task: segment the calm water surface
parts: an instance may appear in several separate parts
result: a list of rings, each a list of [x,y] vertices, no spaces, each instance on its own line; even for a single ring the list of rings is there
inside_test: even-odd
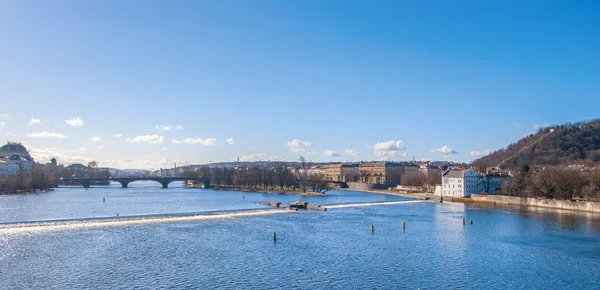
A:
[[[594,215],[512,209],[466,207],[461,205],[422,202],[397,205],[332,209],[326,212],[307,211],[203,221],[98,227],[94,229],[28,232],[0,231],[0,289],[42,288],[147,289],[153,288],[290,289],[418,289],[478,288],[483,289],[600,289],[600,218]],[[339,203],[396,200],[400,197],[346,191],[333,193],[327,197],[307,197],[246,193],[217,191],[182,188],[164,189],[142,187],[127,189],[113,188],[59,189],[48,194],[0,197],[1,222],[36,221],[47,219],[66,219],[113,216],[115,212],[130,215],[181,213],[260,208],[253,202],[267,200],[282,201],[304,199],[317,203]],[[462,226],[462,216],[475,223]],[[272,231],[277,231],[277,243],[272,240]],[[407,222],[406,232],[401,229],[402,220]],[[369,224],[375,224],[375,233],[370,233]]]

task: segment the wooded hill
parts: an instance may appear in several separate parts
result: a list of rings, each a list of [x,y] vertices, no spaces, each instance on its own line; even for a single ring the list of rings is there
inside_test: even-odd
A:
[[[492,167],[499,166],[503,168],[509,168],[516,169],[520,168],[524,165],[537,166],[582,164],[589,165],[596,165],[600,164],[600,119],[587,122],[569,123],[542,128],[539,129],[537,133],[529,135],[510,145],[506,148],[497,151],[474,161],[472,165],[486,167]]]

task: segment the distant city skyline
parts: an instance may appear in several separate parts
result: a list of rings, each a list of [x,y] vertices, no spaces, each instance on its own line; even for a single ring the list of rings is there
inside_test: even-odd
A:
[[[173,2],[151,1],[4,1],[0,3],[0,105],[0,134],[8,141],[23,141],[39,163],[54,157],[64,164],[98,161],[102,167],[154,169],[213,162],[272,160],[297,161],[299,154],[314,162],[339,162],[369,160],[447,160],[466,163],[501,148],[545,126],[598,118],[600,83],[600,2],[584,1],[471,2],[464,6],[452,2],[266,1],[193,1]]]

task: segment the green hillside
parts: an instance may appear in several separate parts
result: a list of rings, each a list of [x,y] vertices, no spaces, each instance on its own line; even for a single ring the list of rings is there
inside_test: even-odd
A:
[[[586,122],[570,123],[542,128],[536,133],[525,137],[503,149],[497,151],[474,161],[473,165],[485,167],[499,166],[505,168],[519,168],[526,164],[534,166],[553,165],[588,164],[600,164],[600,118],[592,121]]]

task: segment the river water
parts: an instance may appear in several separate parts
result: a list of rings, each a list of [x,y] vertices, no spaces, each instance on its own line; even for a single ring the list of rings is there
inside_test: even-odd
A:
[[[162,189],[151,183],[136,183],[126,190],[117,187],[77,188],[60,188],[48,193],[10,196],[0,196],[0,289],[81,288],[108,289],[182,289],[186,288],[253,289],[357,289],[441,289],[453,288],[518,289],[600,289],[600,217],[591,214],[510,208],[480,208],[457,204],[422,202],[398,203],[376,206],[332,208],[326,212],[309,211],[291,212],[267,211],[263,214],[243,216],[221,214],[212,219],[130,224],[122,217],[169,215],[262,209],[256,202],[301,200],[321,204],[371,203],[408,200],[404,197],[348,191],[334,191],[323,197],[231,192],[186,188],[177,184],[168,189]],[[118,213],[122,223],[87,228],[67,227],[53,229],[39,222],[51,220],[68,221],[66,225],[76,225],[90,218],[114,218]],[[20,231],[22,222],[41,225],[25,231]],[[277,242],[273,241],[272,232],[277,232]],[[402,231],[402,221],[406,221],[406,230]],[[461,224],[463,216],[468,220],[466,225]]]

